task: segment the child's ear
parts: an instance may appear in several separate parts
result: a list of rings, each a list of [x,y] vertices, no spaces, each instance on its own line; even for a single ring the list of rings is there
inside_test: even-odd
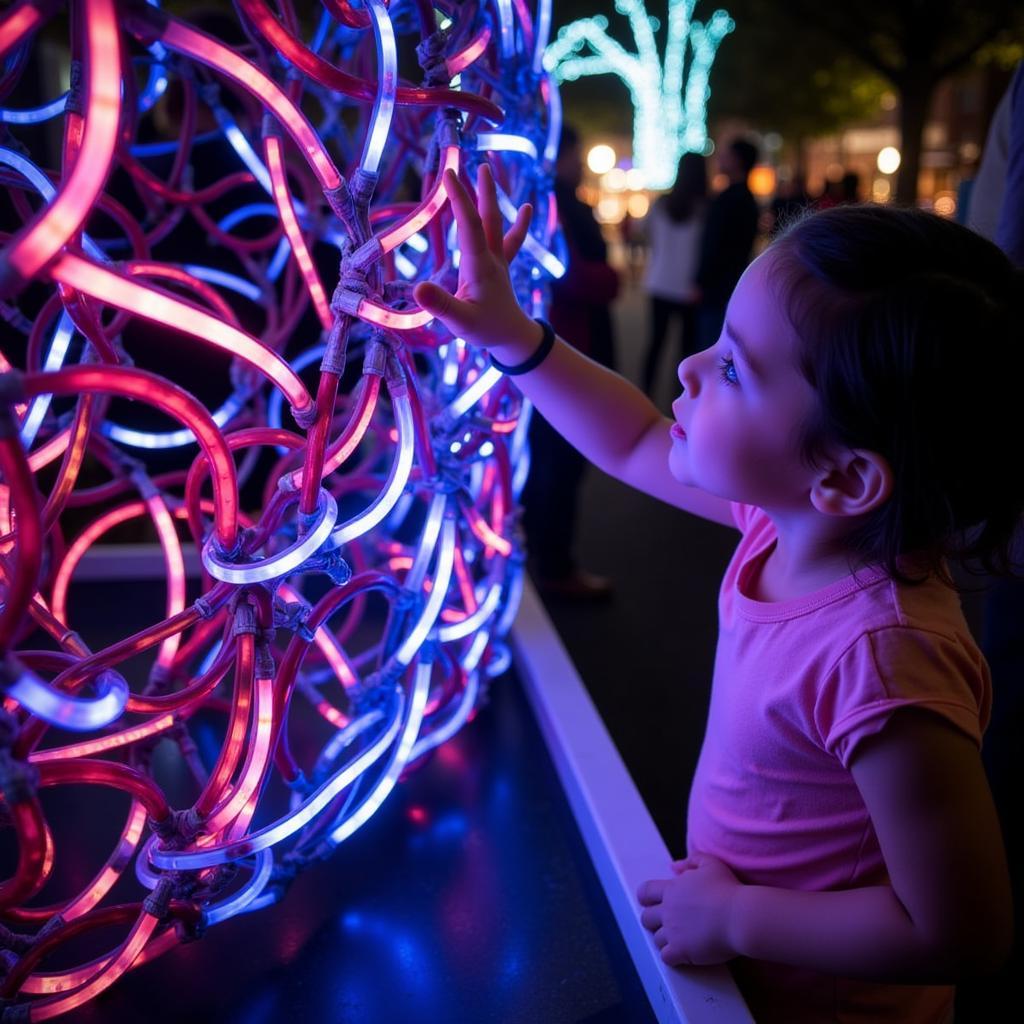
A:
[[[834,516],[859,516],[869,513],[886,501],[892,493],[893,475],[887,459],[875,452],[862,449],[853,449],[833,454],[812,484],[810,498],[812,505],[822,514]]]

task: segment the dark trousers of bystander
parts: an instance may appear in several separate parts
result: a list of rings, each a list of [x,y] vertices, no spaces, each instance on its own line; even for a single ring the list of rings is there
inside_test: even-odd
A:
[[[653,397],[655,381],[662,352],[667,334],[674,319],[679,318],[682,324],[682,338],[679,352],[681,359],[699,350],[697,328],[697,305],[690,303],[684,303],[654,295],[650,296],[650,327],[648,347],[645,359],[642,382],[644,391]]]

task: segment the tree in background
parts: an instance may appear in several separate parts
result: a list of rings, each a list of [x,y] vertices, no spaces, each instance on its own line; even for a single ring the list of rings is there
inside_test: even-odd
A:
[[[901,159],[895,196],[898,203],[911,204],[916,201],[923,131],[936,84],[963,67],[987,45],[1007,35],[1024,33],[1024,5],[1015,0],[862,0],[854,5],[825,3],[820,0],[787,0],[769,5],[792,23],[794,18],[817,31],[890,82],[899,99],[899,119]]]
[[[661,24],[648,14],[643,0],[616,0],[616,10],[628,18],[637,52],[631,52],[608,34],[608,19],[602,15],[583,18],[563,27],[545,52],[544,64],[558,81],[573,81],[583,76],[615,74],[625,83],[633,103],[633,165],[642,172],[646,188],[662,189],[672,186],[679,157],[685,152],[704,152],[707,145],[706,114],[710,70],[723,37],[735,27],[727,12],[717,9],[706,24],[692,18],[696,0],[669,0],[663,61],[659,56],[656,36]]]

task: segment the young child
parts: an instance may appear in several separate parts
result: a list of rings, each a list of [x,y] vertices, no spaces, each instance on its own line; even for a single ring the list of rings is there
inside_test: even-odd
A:
[[[458,223],[462,260],[455,296],[428,282],[417,286],[415,298],[455,333],[490,350],[552,424],[604,471],[675,506],[740,530],[742,536],[721,587],[719,637],[708,727],[688,806],[688,857],[639,889],[642,919],[667,964],[729,963],[757,1021],[936,1022],[951,1020],[955,979],[995,968],[1008,953],[1012,929],[1010,891],[1000,831],[978,751],[991,703],[987,668],[967,629],[944,559],[956,555],[1005,569],[1009,542],[1024,509],[1024,478],[1018,463],[1024,420],[1015,400],[1024,369],[1019,277],[996,247],[954,224],[923,212],[864,206],[833,209],[798,222],[749,267],[731,297],[721,338],[679,365],[682,390],[669,421],[633,386],[555,340],[517,306],[506,267],[525,237],[530,214],[525,206],[505,236],[488,168],[482,167],[476,203],[452,174],[446,180]]]

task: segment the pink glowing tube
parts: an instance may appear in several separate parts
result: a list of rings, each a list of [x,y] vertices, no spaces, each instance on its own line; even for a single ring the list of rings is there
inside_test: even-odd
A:
[[[318,136],[305,116],[278,85],[255,66],[212,37],[153,8],[133,9],[125,15],[124,22],[129,31],[146,39],[156,34],[167,47],[196,59],[233,79],[249,92],[276,117],[293,138],[310,165],[324,190],[335,190],[341,183],[341,176]]]
[[[279,211],[282,225],[322,326],[326,330],[330,329],[333,319],[324,289],[300,228],[288,188],[280,138],[272,134],[264,138],[264,152],[272,184],[273,197]]]
[[[145,502],[157,532],[163,554],[167,579],[166,617],[170,618],[181,612],[185,608],[186,588],[185,569],[181,546],[170,512],[162,495],[150,484],[151,493],[147,494]],[[161,669],[166,670],[172,665],[181,640],[180,632],[167,638],[161,644],[156,663]]]
[[[238,526],[238,491],[234,464],[224,439],[209,413],[194,397],[176,385],[154,374],[130,368],[79,366],[45,374],[26,374],[23,380],[25,394],[30,397],[44,393],[63,395],[89,391],[98,391],[146,401],[182,422],[193,431],[206,457],[214,468],[212,477],[216,512],[215,527],[218,542],[224,550],[233,550],[236,541]]]
[[[0,255],[0,293],[8,292],[33,278],[79,229],[93,207],[106,179],[114,153],[120,112],[121,84],[121,65],[119,31],[114,0],[85,0],[83,13],[88,53],[86,64],[87,94],[84,130],[81,147],[70,173],[53,201],[40,212],[35,219],[19,231],[12,242]]]
[[[313,402],[305,386],[284,360],[256,339],[228,323],[179,299],[140,284],[127,277],[80,257],[68,254],[57,260],[50,272],[54,278],[104,302],[148,320],[169,325],[240,358],[258,370],[278,387],[288,399],[296,413],[306,413],[312,409]]]
[[[486,50],[491,38],[491,31],[489,27],[484,27],[477,34],[462,50],[448,59],[447,66],[449,76],[453,77],[460,73],[476,61]]]
[[[304,73],[324,85],[359,101],[371,103],[376,99],[376,89],[363,80],[341,71],[305,47],[296,37],[280,24],[262,0],[238,0],[239,6],[246,16],[271,45]],[[477,114],[494,123],[500,123],[504,118],[504,112],[497,105],[481,97],[451,89],[400,87],[396,90],[395,102],[400,105],[422,105],[440,107],[451,107]]]
[[[445,148],[442,161],[433,185],[423,203],[415,210],[389,229],[378,236],[378,243],[383,254],[389,252],[406,241],[434,218],[448,198],[447,188],[444,183],[444,173],[449,170],[458,174],[460,163],[460,149],[453,145]]]
[[[55,0],[24,0],[10,9],[0,20],[0,60],[4,57],[11,47],[28,38],[49,15],[52,9],[57,6]]]
[[[29,1007],[28,1016],[31,1022],[46,1020],[65,1013],[93,998],[111,985],[130,968],[159,924],[157,918],[147,913],[142,913],[117,955],[109,960],[94,979],[70,995],[43,1000]]]
[[[18,841],[19,859],[14,875],[0,884],[0,910],[4,910],[30,898],[41,888],[45,880],[44,867],[47,847],[45,822],[39,802],[33,795],[26,799],[14,801],[8,808]]]

